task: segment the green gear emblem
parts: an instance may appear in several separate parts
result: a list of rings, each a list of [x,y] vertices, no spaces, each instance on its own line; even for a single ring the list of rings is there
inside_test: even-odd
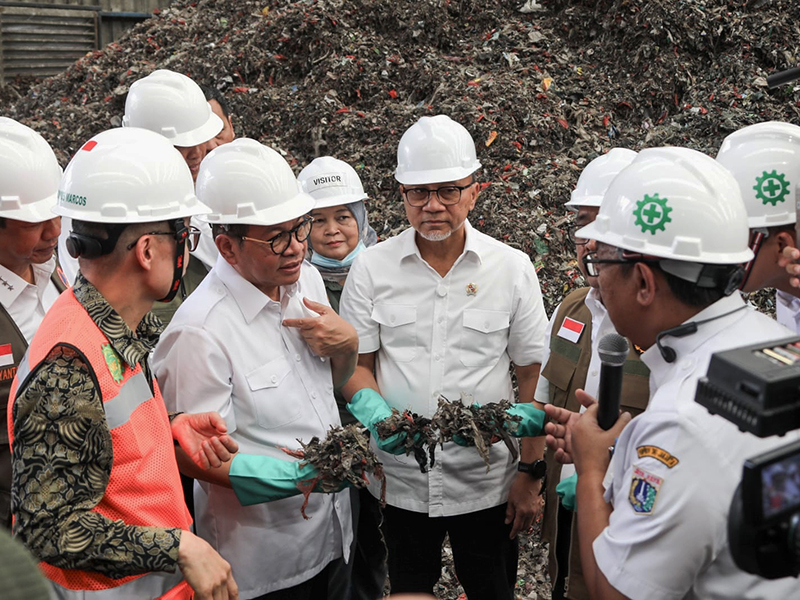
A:
[[[650,232],[654,236],[658,230],[664,231],[666,224],[672,221],[669,215],[673,209],[667,206],[667,198],[660,198],[658,193],[651,196],[646,194],[643,199],[637,202],[637,208],[632,212],[636,218],[635,225],[642,227],[642,233]]]
[[[774,170],[769,173],[765,171],[762,172],[762,176],[756,178],[756,185],[752,187],[756,192],[756,198],[760,199],[764,205],[769,204],[775,206],[780,202],[785,201],[790,189],[790,183],[786,181],[785,175]]]

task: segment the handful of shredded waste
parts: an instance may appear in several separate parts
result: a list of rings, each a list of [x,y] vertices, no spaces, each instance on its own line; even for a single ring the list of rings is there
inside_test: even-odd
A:
[[[409,411],[400,412],[393,408],[392,415],[377,424],[377,432],[380,439],[384,440],[400,432],[406,433],[404,444],[406,455],[413,454],[422,473],[427,473],[429,459],[431,468],[435,463],[435,449],[439,436],[431,426],[431,420]]]
[[[381,504],[385,505],[386,480],[382,464],[369,446],[365,428],[353,424],[342,427],[332,427],[323,441],[314,436],[308,444],[298,439],[302,449],[296,450],[281,448],[285,453],[309,463],[318,470],[318,475],[314,479],[302,481],[297,485],[305,497],[301,510],[304,518],[309,519],[305,512],[311,492],[315,490],[330,493],[339,490],[345,481],[357,488],[365,488],[369,483],[366,473],[371,473],[381,481]]]
[[[514,460],[519,456],[510,434],[516,431],[521,417],[508,415],[507,410],[513,406],[512,402],[505,400],[480,405],[472,403],[452,402],[441,396],[437,410],[431,421],[431,425],[438,430],[440,443],[453,440],[457,436],[467,445],[476,447],[489,472],[490,466],[489,454],[491,445],[502,439],[511,453]]]

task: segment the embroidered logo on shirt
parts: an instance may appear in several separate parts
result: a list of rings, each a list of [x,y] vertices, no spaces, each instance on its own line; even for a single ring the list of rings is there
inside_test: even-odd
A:
[[[637,453],[639,458],[648,457],[654,458],[665,465],[669,468],[672,468],[679,463],[679,459],[675,457],[668,452],[656,446],[641,446],[637,448]]]
[[[466,287],[466,294],[469,296],[475,296],[478,290],[478,286],[477,285],[473,283],[469,283]]]
[[[0,381],[7,381],[12,380],[15,376],[17,371],[17,367],[16,366],[7,368],[3,369],[0,369]]]
[[[647,515],[652,514],[657,495],[663,481],[663,479],[655,476],[637,467],[634,467],[631,485],[629,495],[629,501],[635,513],[643,515]]]
[[[108,344],[102,345],[102,352],[105,359],[111,375],[115,382],[121,383],[123,378],[123,368],[119,357],[115,350]]]
[[[585,328],[585,324],[568,317],[565,317],[559,330],[557,336],[568,340],[573,343],[577,343],[580,338],[582,333]]]
[[[13,356],[12,347],[10,343],[0,345],[0,367],[6,366],[14,364],[14,360]]]

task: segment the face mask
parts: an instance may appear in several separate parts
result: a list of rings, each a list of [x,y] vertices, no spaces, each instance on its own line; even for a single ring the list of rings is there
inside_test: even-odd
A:
[[[314,252],[311,257],[311,263],[316,266],[328,269],[334,269],[349,268],[358,254],[366,248],[365,244],[360,240],[358,244],[343,260],[338,260],[325,257],[318,253]]]

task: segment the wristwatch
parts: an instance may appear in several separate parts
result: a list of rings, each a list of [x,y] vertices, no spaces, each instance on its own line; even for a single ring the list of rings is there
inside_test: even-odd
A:
[[[547,470],[546,460],[540,459],[532,463],[519,462],[517,468],[519,472],[527,473],[533,480],[537,481],[545,478]]]

